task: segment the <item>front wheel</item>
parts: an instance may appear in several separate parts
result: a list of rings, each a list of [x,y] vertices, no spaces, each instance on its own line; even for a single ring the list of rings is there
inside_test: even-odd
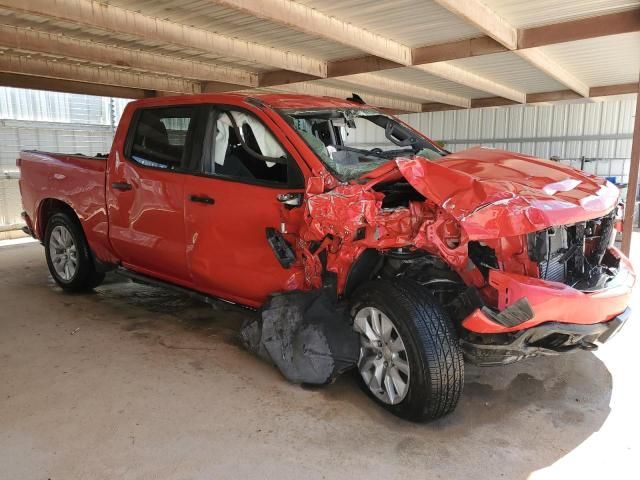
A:
[[[354,320],[354,328],[360,335],[361,345],[358,366],[363,389],[378,403],[397,416],[414,421],[424,421],[436,419],[453,411],[461,394],[464,378],[463,355],[451,320],[429,291],[417,284],[405,279],[396,279],[392,282],[385,280],[375,280],[362,285],[353,296],[351,312]]]

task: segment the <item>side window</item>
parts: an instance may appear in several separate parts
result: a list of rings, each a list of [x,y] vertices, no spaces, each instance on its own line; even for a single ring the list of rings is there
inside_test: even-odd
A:
[[[289,157],[278,141],[265,125],[256,117],[252,114],[237,110],[218,111],[214,121],[213,136],[210,150],[211,154],[208,163],[205,167],[205,173],[209,173],[252,182],[263,182],[295,186],[302,186],[303,182],[302,175],[293,159]]]
[[[144,109],[139,112],[128,157],[141,165],[164,169],[175,169],[181,167],[189,155],[188,138],[195,117],[196,107],[187,107],[155,108]]]

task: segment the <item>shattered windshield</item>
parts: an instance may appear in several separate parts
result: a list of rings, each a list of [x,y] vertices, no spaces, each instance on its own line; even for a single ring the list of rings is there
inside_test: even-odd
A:
[[[418,155],[431,159],[437,159],[448,153],[393,118],[375,110],[359,108],[331,109],[279,110],[279,112],[304,140],[328,168],[342,180],[354,179],[399,156],[410,157]]]

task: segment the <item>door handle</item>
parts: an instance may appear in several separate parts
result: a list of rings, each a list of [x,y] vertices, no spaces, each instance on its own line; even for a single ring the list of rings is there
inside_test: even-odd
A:
[[[190,194],[189,199],[191,202],[202,203],[208,205],[213,205],[216,201],[212,198],[207,196],[191,195]]]
[[[132,185],[126,182],[115,182],[113,183],[112,184],[112,188],[116,190],[124,191],[128,191],[132,189]]]

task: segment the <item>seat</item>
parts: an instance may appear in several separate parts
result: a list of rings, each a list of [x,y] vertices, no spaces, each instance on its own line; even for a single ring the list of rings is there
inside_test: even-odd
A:
[[[229,129],[228,145],[223,164],[216,163],[215,168],[215,172],[222,175],[241,178],[247,178],[251,179],[255,178],[251,171],[246,167],[242,160],[242,157],[248,156],[236,136],[234,129],[228,126],[224,126]]]
[[[180,166],[184,149],[180,146],[170,145],[168,132],[163,122],[157,117],[149,112],[145,112],[138,126],[133,148],[133,152],[140,157],[138,161],[142,160],[141,163],[145,164],[149,162],[152,166],[174,169]]]

